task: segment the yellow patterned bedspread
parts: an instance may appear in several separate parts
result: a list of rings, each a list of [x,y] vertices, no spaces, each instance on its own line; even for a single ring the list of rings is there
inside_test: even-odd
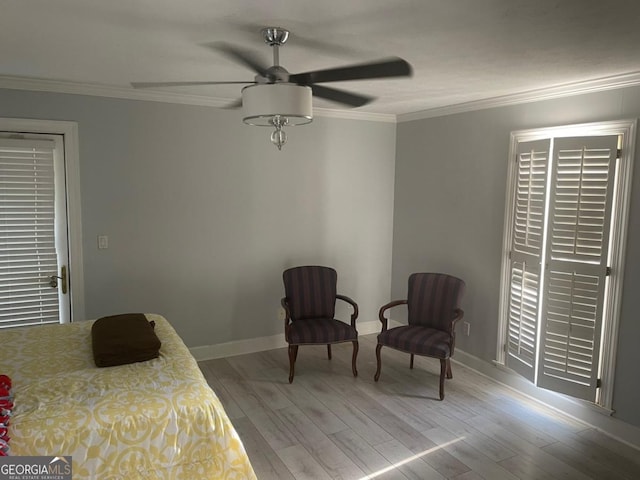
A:
[[[187,480],[212,479],[252,479],[256,478],[243,446],[218,398],[208,385],[191,354],[171,325],[161,316],[147,314],[147,318],[156,322],[155,330],[162,343],[159,358],[150,361],[106,368],[97,368],[93,360],[91,344],[91,321],[13,329],[1,332],[0,373],[8,374],[13,379],[14,410],[10,428],[10,455],[72,455],[73,479],[164,479]]]

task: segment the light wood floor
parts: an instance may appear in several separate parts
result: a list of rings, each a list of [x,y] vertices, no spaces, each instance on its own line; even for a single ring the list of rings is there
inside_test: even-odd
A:
[[[446,381],[444,402],[437,401],[439,364],[438,360],[416,357],[414,370],[409,370],[409,355],[383,348],[383,364],[380,382],[374,382],[375,364],[375,335],[360,336],[357,379],[352,376],[350,366],[351,344],[333,345],[333,360],[328,360],[325,346],[300,347],[293,385],[288,383],[288,356],[284,349],[200,362],[200,367],[222,403],[243,441],[259,480],[314,479],[448,479],[465,480],[488,479],[640,479],[640,452],[581,423],[559,414],[453,362],[453,379]]]

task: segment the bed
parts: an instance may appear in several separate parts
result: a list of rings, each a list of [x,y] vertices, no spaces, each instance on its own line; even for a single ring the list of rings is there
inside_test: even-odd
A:
[[[10,455],[72,455],[73,479],[189,479],[252,479],[256,478],[241,441],[217,397],[208,385],[190,352],[167,320],[161,316],[146,314],[147,320],[155,322],[155,331],[162,344],[159,357],[153,360],[105,368],[96,368],[92,354],[91,333],[92,320],[67,324],[20,328],[1,332],[0,372],[9,375],[13,381],[12,392],[15,404],[10,426]]]

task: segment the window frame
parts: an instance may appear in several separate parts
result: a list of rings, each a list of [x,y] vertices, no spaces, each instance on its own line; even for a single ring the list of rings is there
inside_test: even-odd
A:
[[[563,137],[609,135],[622,135],[621,156],[616,166],[616,182],[614,186],[613,209],[611,223],[610,246],[608,264],[611,268],[611,276],[604,294],[605,306],[603,313],[603,326],[598,377],[601,381],[595,400],[595,404],[611,412],[612,406],[616,356],[626,252],[627,232],[628,228],[637,123],[636,119],[620,120],[521,130],[511,132],[509,149],[503,237],[497,346],[495,363],[506,367],[506,352],[509,304],[510,266],[510,249],[513,239],[513,235],[517,164],[516,165],[517,145],[521,142]]]

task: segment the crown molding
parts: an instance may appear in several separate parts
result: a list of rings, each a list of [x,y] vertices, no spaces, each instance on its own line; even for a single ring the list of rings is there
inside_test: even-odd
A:
[[[556,86],[532,90],[524,92],[446,106],[398,115],[397,122],[399,123],[479,110],[560,98],[640,85],[640,72],[631,72],[629,73],[570,83]]]
[[[313,108],[314,115],[323,117],[340,118],[344,119],[367,120],[380,122],[397,123],[397,116],[394,114],[386,114],[367,112],[361,112],[350,110],[336,110],[321,108]]]
[[[314,108],[314,115],[320,117],[350,119],[394,123],[399,123],[479,110],[527,103],[640,85],[640,72],[631,72],[625,74],[615,75],[512,94],[396,115],[346,110],[336,110],[324,108]],[[229,104],[229,99],[206,96],[163,91],[139,90],[128,87],[121,87],[56,80],[0,75],[0,88],[107,97],[113,98],[171,103],[222,108]]]
[[[96,84],[90,84],[66,81],[10,76],[0,76],[0,88],[35,91],[106,97],[123,99],[140,100],[205,106],[222,107],[227,106],[230,100],[226,99],[187,94],[146,90],[137,90],[127,87],[119,87]]]
[[[133,100],[138,100],[212,107],[221,108],[225,107],[230,103],[229,99],[198,95],[152,90],[139,90],[128,87],[121,87],[56,80],[40,79],[25,77],[0,75],[0,89],[10,89],[94,96]],[[322,108],[314,108],[314,116],[375,121],[396,123],[396,114],[383,114],[364,112],[337,110]]]

